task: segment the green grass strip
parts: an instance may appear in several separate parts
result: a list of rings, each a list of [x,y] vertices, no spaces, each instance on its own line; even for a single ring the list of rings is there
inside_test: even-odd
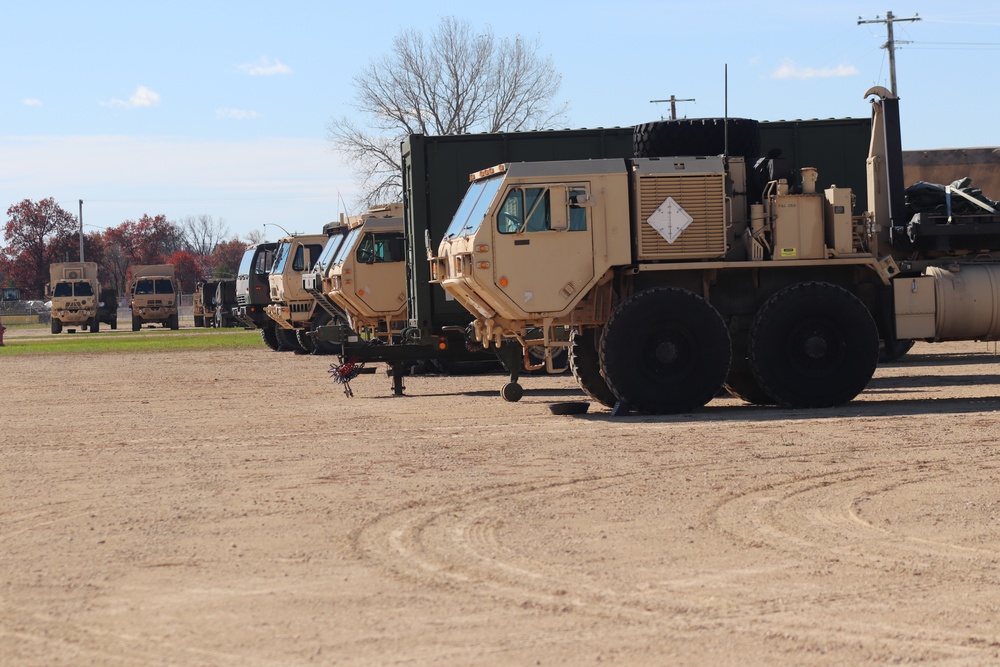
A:
[[[263,344],[258,331],[239,330],[230,332],[176,331],[165,330],[152,333],[138,332],[107,334],[80,333],[51,335],[51,339],[7,339],[4,346],[0,348],[0,357],[16,355],[92,353],[193,351],[197,350],[262,348]]]

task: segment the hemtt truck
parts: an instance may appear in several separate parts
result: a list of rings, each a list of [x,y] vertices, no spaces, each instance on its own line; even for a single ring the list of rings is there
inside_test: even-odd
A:
[[[274,255],[274,263],[268,275],[270,303],[264,307],[264,311],[275,323],[275,335],[281,349],[293,350],[298,349],[312,353],[314,346],[312,338],[308,336],[312,329],[312,320],[318,306],[313,296],[302,288],[302,274],[316,263],[328,239],[325,234],[294,234],[279,239]]]
[[[131,267],[131,279],[129,284],[130,306],[132,313],[132,331],[139,331],[143,324],[157,323],[174,330],[179,329],[178,310],[180,289],[175,277],[175,267],[169,264],[159,265],[139,265]]]
[[[522,348],[569,349],[572,372],[587,395],[606,406],[649,413],[683,413],[706,404],[723,388],[749,402],[803,408],[834,406],[850,401],[866,387],[876,368],[880,342],[890,348],[901,340],[1000,340],[1000,219],[994,207],[980,201],[975,214],[959,215],[953,210],[908,212],[903,185],[898,100],[883,87],[869,89],[873,109],[867,172],[868,212],[853,215],[853,189],[828,181],[818,190],[822,172],[803,166],[792,179],[776,178],[773,160],[753,161],[753,121],[739,120],[693,135],[666,121],[636,128],[636,157],[628,159],[503,164],[476,174],[430,265],[432,279],[473,314],[476,339],[493,348],[515,340]],[[500,394],[515,401],[522,393],[514,375]],[[743,146],[730,152],[719,138],[728,134]],[[569,340],[559,339],[559,330],[570,328]],[[968,195],[953,191],[952,204]]]

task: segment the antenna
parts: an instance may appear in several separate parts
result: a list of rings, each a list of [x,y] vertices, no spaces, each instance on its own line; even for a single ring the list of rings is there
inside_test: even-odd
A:
[[[265,228],[269,225],[278,227],[280,229],[284,232],[286,236],[294,236],[294,234],[288,232],[286,229],[279,225],[275,223],[262,223],[262,224]]]
[[[906,21],[911,22],[921,20],[918,14],[908,18],[903,18],[895,17],[891,11],[887,11],[885,19],[877,17],[875,19],[865,20],[860,17],[858,19],[858,25],[873,23],[882,23],[886,24],[887,30],[887,42],[880,47],[887,49],[889,54],[890,76],[890,89],[894,97],[898,97],[896,85],[895,62],[894,52],[896,43],[910,43],[905,41],[898,41],[894,40],[893,27],[893,23],[899,21]]]
[[[723,156],[727,160],[729,155],[728,152],[728,62],[724,66],[724,152]]]

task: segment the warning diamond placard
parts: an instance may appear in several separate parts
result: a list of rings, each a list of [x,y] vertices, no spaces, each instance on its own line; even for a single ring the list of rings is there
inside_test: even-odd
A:
[[[693,218],[671,197],[667,197],[655,211],[647,218],[647,223],[657,231],[669,244],[673,244],[682,232],[693,222]]]

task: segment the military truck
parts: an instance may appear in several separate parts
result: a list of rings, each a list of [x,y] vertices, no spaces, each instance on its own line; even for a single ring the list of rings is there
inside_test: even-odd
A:
[[[371,209],[348,233],[330,263],[324,285],[328,297],[346,316],[348,326],[355,331],[365,334],[368,340],[378,339],[386,343],[398,343],[400,334],[407,323],[406,268],[403,235],[402,204]]]
[[[634,127],[438,136],[410,135],[402,144],[404,199],[404,241],[406,245],[408,324],[401,335],[401,346],[373,346],[363,337],[336,323],[318,330],[318,337],[344,343],[343,358],[345,363],[388,362],[394,377],[393,392],[402,393],[401,376],[414,360],[425,359],[444,362],[459,360],[495,360],[498,352],[508,369],[537,366],[540,357],[530,353],[525,364],[519,345],[505,345],[499,350],[484,350],[475,339],[470,312],[450,294],[431,282],[426,252],[436,250],[469,185],[469,174],[504,162],[625,158],[634,155]],[[814,165],[833,175],[841,185],[865,188],[864,158],[868,147],[871,123],[869,118],[779,121],[759,124],[760,145],[775,157],[770,161],[777,170],[791,171],[800,165]],[[858,194],[859,205],[864,199],[865,193]]]
[[[199,281],[196,285],[192,298],[192,307],[194,327],[210,327],[214,326],[215,318],[215,311],[212,304],[217,287],[218,281]]]
[[[636,127],[636,157],[628,159],[501,164],[476,174],[430,265],[431,278],[473,314],[476,339],[489,348],[515,341],[521,348],[569,349],[573,373],[586,394],[617,412],[678,413],[702,407],[723,389],[751,403],[806,408],[836,406],[851,400],[866,387],[876,368],[880,340],[888,347],[900,340],[1000,340],[1000,216],[989,202],[980,201],[973,214],[960,214],[949,203],[947,210],[908,211],[904,189],[897,98],[880,86],[865,93],[872,101],[872,127],[867,167],[867,211],[854,215],[855,191],[828,181],[813,167],[802,167],[794,179],[776,178],[772,161],[757,161],[751,141],[743,141],[740,150],[728,151],[726,120],[693,135],[688,127],[669,121]],[[521,389],[514,375],[500,393],[509,401],[520,399]],[[753,120],[733,123],[738,135],[752,137]],[[571,328],[569,341],[555,335],[559,327]],[[671,145],[683,146],[682,155],[671,156]],[[954,201],[970,197],[953,190]]]
[[[51,332],[58,335],[64,328],[86,330],[97,333],[101,322],[99,300],[101,290],[98,278],[98,265],[93,262],[71,262],[50,264],[50,281],[45,288],[46,296],[51,297]]]
[[[274,255],[274,262],[268,278],[271,303],[265,306],[264,311],[276,324],[275,333],[281,348],[309,352],[313,351],[314,342],[308,334],[312,332],[312,320],[318,307],[314,297],[302,288],[302,274],[315,264],[321,254],[328,237],[322,234],[293,234],[279,239]]]
[[[265,312],[266,305],[271,304],[269,280],[269,276],[278,244],[274,242],[265,242],[248,247],[243,255],[237,275],[235,292],[236,304],[231,313],[246,329],[260,329],[262,341],[271,349],[276,351],[284,349],[277,336],[275,323]]]
[[[217,282],[215,292],[212,299],[212,304],[214,307],[214,326],[224,328],[239,326],[239,321],[232,314],[233,309],[237,306],[236,293],[236,280],[232,279],[224,279]]]
[[[157,265],[138,265],[131,267],[129,285],[130,306],[132,313],[132,331],[139,331],[144,324],[158,324],[176,331],[179,327],[178,310],[180,294],[179,284],[175,277],[175,267],[170,264],[159,264]]]

